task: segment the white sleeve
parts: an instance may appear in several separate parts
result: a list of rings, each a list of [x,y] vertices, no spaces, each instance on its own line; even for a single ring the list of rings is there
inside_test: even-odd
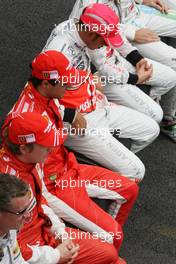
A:
[[[65,106],[60,104],[58,99],[54,98],[56,99],[53,99],[54,102],[56,106],[57,107],[60,114],[62,118],[63,121],[65,109]]]
[[[28,247],[30,247],[32,251],[32,256],[28,261],[29,264],[55,264],[59,263],[60,255],[60,253],[58,249],[55,249],[49,246],[32,246],[28,245]]]
[[[83,0],[77,0],[74,5],[71,13],[69,17],[70,20],[70,18],[73,19],[73,18],[79,20],[85,7],[89,6],[90,5],[98,2],[98,0],[87,0],[81,1]]]
[[[120,54],[125,58],[127,57],[127,55],[131,53],[133,51],[138,49],[133,46],[132,45],[126,37],[126,36],[123,31],[122,29],[121,36],[122,37],[124,42],[122,46],[121,46],[117,49]],[[123,29],[123,25],[121,25],[122,27]]]
[[[65,229],[65,225],[54,212],[50,207],[44,204],[43,203],[42,208],[44,212],[44,214],[46,214],[49,218],[52,224],[51,229],[50,227],[50,232],[54,235],[58,237],[61,237],[65,235],[66,234]]]
[[[99,49],[91,50],[89,48],[88,52],[90,56],[92,62],[100,74],[100,77],[106,79],[106,83],[109,83],[126,84],[129,78],[129,73],[127,69],[121,64],[120,59],[120,55],[119,57],[118,53],[116,57],[116,51],[114,50],[112,55],[108,55],[108,51],[109,52],[107,47],[103,47]]]
[[[79,20],[80,17],[84,9],[84,5],[82,1],[78,0],[77,0],[74,5],[70,15],[69,18],[70,19],[75,19]]]
[[[121,29],[124,34],[125,34],[126,38],[130,41],[134,41],[135,35],[135,33],[139,28],[134,25],[130,24],[121,24]]]

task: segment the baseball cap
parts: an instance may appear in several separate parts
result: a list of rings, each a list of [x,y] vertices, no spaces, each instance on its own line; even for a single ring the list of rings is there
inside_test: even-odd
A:
[[[113,10],[105,4],[95,3],[85,8],[82,15],[80,17],[81,21],[86,25],[89,27],[90,31],[91,31],[95,32],[103,37],[105,41],[108,46],[119,47],[123,44],[123,40],[120,34],[120,31],[118,26],[119,22],[119,18]]]
[[[63,53],[58,51],[53,50],[50,50],[43,52],[36,56],[32,62],[31,67],[32,65],[32,76],[42,80],[57,80],[61,82],[62,84],[81,85],[82,81],[82,80],[86,79],[89,73],[85,71],[74,68],[70,66],[70,62],[69,61]]]
[[[47,116],[43,116],[38,113],[24,112],[26,113],[19,114],[14,117],[9,125],[8,130],[8,138],[12,143],[20,145],[32,143],[36,143],[47,147],[52,147],[59,146],[59,131],[53,129],[51,124]]]

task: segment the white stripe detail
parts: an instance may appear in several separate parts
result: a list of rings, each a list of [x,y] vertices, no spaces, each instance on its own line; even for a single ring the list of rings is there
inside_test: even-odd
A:
[[[26,101],[22,110],[22,113],[27,112],[29,107],[29,105]]]
[[[97,198],[102,199],[116,200],[117,201],[121,204],[125,203],[126,201],[126,199],[118,193],[114,191],[104,188],[98,186],[93,184],[88,184],[87,186],[86,184],[86,189],[89,195],[89,197]]]
[[[54,135],[54,147],[55,147],[57,142],[56,133]]]
[[[15,114],[21,113],[21,110],[23,105],[25,101],[25,97],[27,96],[23,95],[18,106],[16,110],[13,114],[15,116],[17,115]]]
[[[90,185],[86,185],[86,189],[89,195],[89,197],[101,199],[106,199],[115,201],[110,205],[108,212],[113,218],[117,218],[116,217],[120,209],[122,204],[126,202],[126,199],[122,196],[116,192],[105,188],[103,188],[93,184],[88,184]]]
[[[43,195],[46,199],[47,200],[49,205],[58,216],[59,218],[63,219],[68,222],[71,223],[81,229],[87,231],[91,233],[97,234],[99,237],[107,242],[112,244],[113,242],[113,237],[106,231],[80,214],[63,201],[57,197],[48,192],[45,185],[45,188],[43,188]]]
[[[9,165],[6,166],[5,174],[7,174],[8,173]]]
[[[93,18],[100,22],[101,24],[105,25],[109,26],[108,25],[105,20],[104,20],[98,16],[94,14],[87,14],[84,16],[88,16]]]

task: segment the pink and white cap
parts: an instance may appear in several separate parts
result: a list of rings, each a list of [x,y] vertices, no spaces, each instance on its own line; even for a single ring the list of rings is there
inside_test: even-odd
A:
[[[80,18],[83,23],[89,28],[89,30],[94,32],[102,36],[104,39],[107,45],[113,47],[120,47],[124,42],[121,35],[120,36],[119,23],[119,18],[113,10],[105,4],[95,3],[85,8]]]

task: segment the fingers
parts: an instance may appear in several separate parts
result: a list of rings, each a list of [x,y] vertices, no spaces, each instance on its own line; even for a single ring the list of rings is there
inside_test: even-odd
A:
[[[74,246],[70,251],[71,255],[72,253],[72,257],[69,261],[68,264],[69,264],[73,263],[78,254],[79,249],[79,245],[77,244],[78,245],[74,245]]]
[[[155,3],[157,4],[153,4],[152,6],[157,9],[161,12],[163,13],[163,9],[162,5]]]
[[[149,39],[154,41],[158,41],[161,39],[159,37],[155,32],[151,31],[147,33],[149,34],[148,35]]]
[[[74,245],[74,246],[70,251],[72,255],[73,255],[78,252],[79,248],[79,245]]]
[[[153,72],[153,68],[151,68],[147,73],[147,74],[145,82],[149,80],[152,76]]]
[[[66,238],[68,239],[65,239],[63,243],[68,247],[72,248],[72,247],[76,246],[75,245],[71,239],[70,238]]]
[[[169,8],[165,5],[164,6],[164,13],[167,14],[168,14],[168,12]]]
[[[140,70],[140,69],[142,66],[144,70],[149,70],[153,67],[151,63],[150,65],[147,60],[144,58],[143,59],[139,61],[136,65],[136,69],[137,71]]]
[[[147,39],[146,43],[155,42],[161,41],[160,40],[160,38],[156,35],[149,35]]]
[[[168,8],[165,4],[160,1],[158,1],[158,2],[153,4],[153,7],[159,10],[163,13],[166,13],[167,15],[168,11]]]
[[[148,62],[144,59],[144,58],[140,60],[136,65],[136,70],[139,70],[142,66],[147,67]]]
[[[67,249],[71,251],[74,246],[75,245],[73,245],[70,243],[66,245]]]
[[[135,34],[135,38],[134,40],[138,43],[146,43],[159,41],[160,39],[157,35],[156,33],[151,30],[147,28],[143,28],[138,30],[137,30]]]
[[[78,252],[76,252],[72,257],[72,258],[69,263],[73,263],[75,259],[78,255]]]

